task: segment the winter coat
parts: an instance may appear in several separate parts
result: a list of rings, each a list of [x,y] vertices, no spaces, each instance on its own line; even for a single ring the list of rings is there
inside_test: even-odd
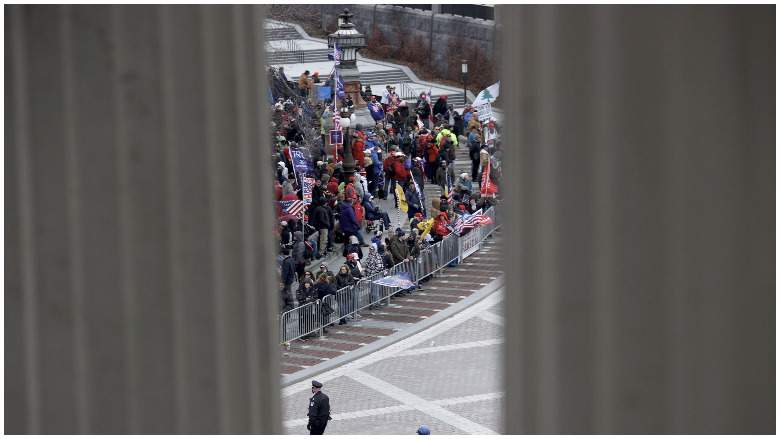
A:
[[[481,129],[481,125],[477,117],[471,117],[467,125],[467,130],[471,130],[472,128],[476,128],[479,130]]]
[[[403,182],[407,181],[410,176],[410,171],[406,168],[404,164],[406,157],[398,156],[393,158],[391,165],[393,171],[392,178],[399,182]]]
[[[351,244],[346,244],[344,247],[342,256],[347,257],[347,255],[352,254],[350,253],[355,253],[357,254],[359,259],[362,259],[363,255],[362,250],[359,244],[353,244],[349,243]]]
[[[341,231],[346,234],[355,234],[360,230],[360,226],[357,221],[355,214],[354,209],[350,203],[346,201],[342,201],[339,206],[340,210],[340,219],[339,219]]]
[[[353,158],[358,165],[362,164],[365,156],[364,150],[365,146],[364,142],[361,137],[354,137],[352,141],[352,146],[351,146]]]
[[[305,288],[304,284],[301,284],[296,291],[296,297],[299,304],[302,304],[316,299],[316,291],[314,287]]]
[[[349,271],[345,274],[340,271],[335,275],[336,285],[336,289],[339,290],[345,287],[352,285],[356,282],[352,275]]]
[[[409,250],[404,239],[401,238],[395,235],[390,238],[390,246],[389,250],[395,264],[399,263],[409,257]]]
[[[363,275],[361,271],[360,264],[356,261],[348,261],[344,264],[349,268],[351,276],[356,280],[359,279],[363,277]]]
[[[430,163],[434,163],[438,160],[439,152],[439,148],[437,144],[429,143],[427,146],[427,162]]]
[[[313,289],[316,295],[316,298],[321,300],[328,295],[332,295],[336,293],[336,288],[331,282],[321,283],[317,282],[314,286]]]
[[[457,135],[448,129],[444,128],[437,135],[435,139],[436,143],[440,145],[442,144],[442,139],[447,138],[451,141],[452,145],[458,145]]]
[[[407,246],[409,250],[409,253],[410,257],[415,258],[419,256],[420,254],[420,249],[419,244],[418,244],[416,239],[412,240],[407,239]]]
[[[293,258],[296,264],[305,263],[305,256],[306,246],[303,240],[303,231],[297,231],[292,235],[294,236],[293,253]]]
[[[377,273],[381,273],[385,269],[382,258],[376,249],[376,245],[372,245],[365,261],[364,267],[365,275],[370,276]]]
[[[295,267],[295,263],[292,257],[288,256],[283,259],[282,264],[281,277],[282,283],[289,286],[295,281],[295,276],[296,272]]]
[[[408,214],[413,217],[414,213],[421,212],[422,208],[421,202],[417,192],[411,184],[405,192],[405,196],[407,203],[409,207]]]
[[[329,209],[323,205],[318,203],[311,213],[309,220],[309,224],[316,229],[329,229],[331,226],[330,222],[330,218],[327,211]]]
[[[433,109],[434,115],[448,115],[447,102],[444,98],[445,97],[439,97],[434,105]]]
[[[444,166],[440,166],[436,169],[435,178],[435,183],[438,185],[443,187],[446,186],[447,180],[446,181],[447,173],[447,168]]]
[[[384,252],[383,254],[382,252],[382,261],[385,269],[387,269],[392,268],[394,264],[394,260],[392,255],[388,252]]]
[[[429,118],[431,114],[430,107],[426,101],[419,98],[416,105],[415,111],[420,118],[424,120]]]

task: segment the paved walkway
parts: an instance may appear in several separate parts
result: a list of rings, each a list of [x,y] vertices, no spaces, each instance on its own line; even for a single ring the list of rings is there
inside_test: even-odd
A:
[[[470,256],[461,264],[455,267],[445,269],[436,277],[422,285],[423,289],[407,296],[392,298],[390,303],[375,310],[364,310],[360,312],[361,318],[346,325],[330,326],[326,335],[305,340],[295,340],[288,346],[281,346],[281,371],[283,375],[295,374],[310,367],[320,365],[362,348],[383,338],[397,333],[463,301],[502,275],[501,260],[500,231],[496,231],[491,237],[485,240],[480,251]],[[290,325],[297,325],[293,320]]]
[[[501,350],[503,341],[502,290],[498,290],[465,310],[415,335],[347,364],[314,377],[324,383],[323,391],[330,397],[332,418],[325,434],[413,434],[420,425],[427,425],[434,434],[499,434],[502,428]],[[305,380],[282,389],[284,424],[287,434],[306,434],[306,416],[311,380]]]

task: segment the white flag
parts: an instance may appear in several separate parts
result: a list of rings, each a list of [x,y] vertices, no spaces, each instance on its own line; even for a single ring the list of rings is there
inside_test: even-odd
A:
[[[494,102],[499,95],[500,81],[481,91],[477,96],[475,100],[471,105],[476,106]]]

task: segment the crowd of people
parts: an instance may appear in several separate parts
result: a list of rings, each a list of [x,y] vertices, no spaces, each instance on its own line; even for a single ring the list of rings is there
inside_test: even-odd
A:
[[[330,145],[328,133],[334,126],[333,100],[318,101],[315,89],[317,83],[328,83],[306,70],[296,81],[289,80],[282,71],[271,68],[268,73],[272,100],[273,165],[278,221],[280,284],[283,311],[324,297],[367,276],[382,272],[403,261],[415,258],[421,250],[454,232],[453,225],[458,217],[489,207],[497,202],[501,175],[501,143],[497,123],[492,120],[480,120],[477,110],[467,105],[460,113],[442,95],[434,103],[428,94],[422,93],[414,104],[401,99],[389,84],[380,95],[374,95],[369,86],[360,91],[375,122],[372,126],[354,126],[344,132],[344,144]],[[307,271],[307,266],[335,254],[345,259],[335,274],[322,262],[317,272]],[[347,94],[337,98],[338,117],[350,116],[356,107]],[[471,169],[455,170],[456,150],[468,148]],[[382,209],[378,200],[393,200],[392,208],[404,213],[401,223],[392,224],[390,213]],[[425,200],[425,185],[437,185],[440,196],[431,200]],[[345,145],[354,160],[354,170],[347,170],[344,160]]]

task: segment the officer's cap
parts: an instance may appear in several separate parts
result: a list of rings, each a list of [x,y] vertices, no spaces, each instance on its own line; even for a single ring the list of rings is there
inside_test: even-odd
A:
[[[312,383],[312,387],[318,388],[322,388],[323,386],[323,384],[315,380],[313,380]]]

